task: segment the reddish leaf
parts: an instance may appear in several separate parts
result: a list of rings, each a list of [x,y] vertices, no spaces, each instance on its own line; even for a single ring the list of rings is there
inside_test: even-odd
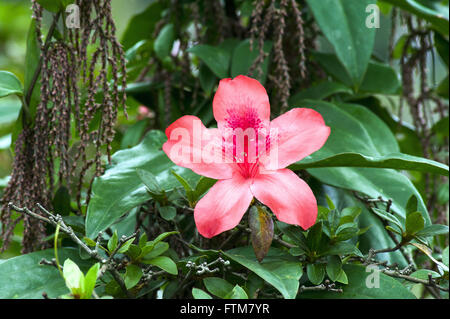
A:
[[[269,249],[271,245],[272,240],[274,231],[272,218],[265,208],[260,206],[254,206],[250,209],[249,216],[249,224],[251,231],[251,235],[252,245],[257,259],[260,263],[263,260]]]

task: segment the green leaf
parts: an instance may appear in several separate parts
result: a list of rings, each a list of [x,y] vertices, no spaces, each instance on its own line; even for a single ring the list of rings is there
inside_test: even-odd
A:
[[[104,175],[96,178],[93,184],[91,199],[87,210],[86,225],[86,236],[90,238],[95,238],[99,232],[109,227],[122,216],[135,207],[147,201],[151,198],[146,187],[138,177],[135,169],[141,169],[149,172],[154,175],[160,187],[167,192],[176,188],[179,184],[175,177],[169,172],[174,169],[178,174],[191,182],[195,183],[199,177],[189,169],[179,167],[172,163],[166,155],[160,148],[166,139],[165,135],[159,131],[150,131],[139,145],[130,149],[119,151],[112,156],[112,166],[107,169]]]
[[[366,27],[366,7],[374,2],[370,0],[349,1],[343,0],[323,0],[319,1],[313,0],[306,0],[313,13],[315,18],[326,38],[330,41],[334,48],[339,59],[345,67],[347,73],[351,79],[354,88],[358,88],[362,82],[374,47],[376,29]]]
[[[399,153],[399,147],[395,138],[386,124],[370,111],[363,106],[351,104],[333,104],[321,101],[307,101],[301,103],[302,107],[312,107],[324,117],[325,122],[331,129],[331,133],[325,145],[319,150],[299,163],[303,163],[319,161],[343,152],[356,152],[366,156],[383,156],[394,153]],[[391,169],[348,167],[331,167],[329,168],[312,168],[307,170],[310,174],[322,182],[336,187],[358,191],[372,198],[377,198],[381,196],[386,199],[392,199],[392,210],[401,216],[406,217],[405,205],[413,194],[418,198],[418,209],[422,214],[428,226],[430,222],[428,211],[419,193],[410,180],[403,174]]]
[[[246,39],[239,43],[239,45],[234,49],[231,61],[231,75],[233,78],[239,75],[248,75],[250,68],[253,64],[256,59],[259,55],[258,45],[254,42],[253,49],[254,50],[250,50],[250,40]],[[258,79],[263,86],[267,78],[267,74],[269,63],[269,55],[272,49],[273,43],[270,41],[265,41],[263,46],[263,50],[267,55],[263,62],[261,66],[263,71],[262,76]],[[257,76],[259,75],[257,71],[254,71],[254,75]]]
[[[0,98],[15,94],[19,96],[23,95],[23,89],[22,84],[20,81],[13,73],[5,71],[0,71]]]
[[[45,9],[51,12],[56,13],[65,9],[68,5],[74,2],[74,0],[37,0],[37,4],[38,3]]]
[[[426,269],[420,269],[410,274],[411,277],[424,280],[428,280],[429,278],[429,274],[433,275],[432,276],[432,278],[440,278],[441,276],[440,274],[434,271]]]
[[[173,220],[175,217],[177,213],[177,212],[176,208],[172,206],[164,206],[159,208],[159,212],[162,218],[168,221]]]
[[[126,267],[126,272],[124,278],[124,282],[127,289],[131,289],[132,288],[138,284],[143,275],[141,268],[135,265],[131,264]]]
[[[36,22],[33,18],[28,32],[27,39],[27,46],[25,58],[24,85],[23,93],[27,96],[33,82],[34,76],[40,62],[40,47],[38,43],[37,37],[36,26]],[[34,118],[36,112],[37,106],[40,101],[40,84],[39,79],[35,82],[32,93],[30,101],[26,101],[28,104],[28,108],[30,112],[31,117]],[[13,141],[15,140],[13,135]]]
[[[315,285],[317,285],[321,284],[325,276],[325,265],[323,264],[308,264],[307,267],[307,273],[309,281]]]
[[[438,33],[434,33],[434,41],[436,49],[438,52],[444,63],[449,67],[449,41],[442,36],[442,35]]]
[[[218,181],[213,179],[202,176],[199,180],[197,184],[194,193],[195,191],[195,200],[197,200],[213,186],[213,185]]]
[[[89,238],[85,237],[84,236],[83,240],[87,245],[91,247],[95,247],[96,246],[96,242]]]
[[[142,169],[136,169],[136,172],[138,176],[142,182],[147,188],[150,193],[159,195],[163,193],[162,189],[159,185],[157,181],[155,176],[150,172]]]
[[[118,244],[118,237],[117,232],[116,230],[113,234],[113,235],[109,240],[107,244],[107,245],[109,252],[113,252],[116,248]]]
[[[358,90],[359,92],[389,94],[398,94],[401,86],[398,76],[394,69],[388,65],[372,61],[370,61],[361,84]],[[347,74],[344,67],[335,55],[327,53],[314,52],[313,56],[326,71],[335,79],[349,87],[352,87],[353,83],[351,79]]]
[[[203,282],[207,290],[213,295],[218,297],[224,299],[230,294],[233,289],[233,285],[221,278],[215,277],[208,277],[203,279]]]
[[[424,228],[424,219],[421,213],[419,212],[415,212],[411,213],[407,216],[405,225],[406,227],[406,233],[409,235],[413,235]]]
[[[122,37],[121,43],[123,44],[125,51],[129,49],[138,42],[144,39],[152,40],[153,34],[158,21],[161,19],[163,11],[165,8],[165,4],[161,2],[157,1],[152,3],[142,12],[134,16],[130,19],[127,27]]]
[[[223,299],[249,299],[247,294],[243,288],[238,285],[235,285],[231,292]]]
[[[359,250],[354,244],[347,242],[337,242],[331,246],[321,254],[322,256],[333,255],[348,255],[353,254],[361,257],[363,256],[361,252]]]
[[[212,298],[209,294],[202,290],[194,287],[192,290],[192,294],[194,299],[212,299]]]
[[[442,12],[437,11],[430,7],[423,5],[427,2],[421,3],[419,1],[411,0],[380,0],[386,2],[392,4],[409,12],[419,17],[424,19],[432,24],[433,28],[440,32],[441,34],[449,36],[449,26],[448,5],[446,10]]]
[[[323,240],[322,237],[324,233],[323,234],[322,227],[322,223],[320,222],[314,225],[308,230],[307,239],[307,245],[310,251],[316,252],[320,252],[322,249]]]
[[[446,225],[435,224],[423,228],[416,233],[416,236],[420,236],[429,237],[440,235],[445,235],[449,233],[449,227]]]
[[[384,168],[416,171],[427,172],[447,176],[449,175],[448,166],[435,161],[430,160],[423,158],[400,153],[391,153],[387,155],[377,156],[370,156],[357,153],[347,152],[349,153],[340,153],[315,161],[307,159],[292,165],[289,168],[296,170],[312,168],[331,167],[359,167]]]
[[[404,227],[403,226],[403,223],[393,214],[384,210],[379,209],[375,208],[372,208],[372,211],[377,215],[383,219],[388,221],[392,223],[397,226],[401,231]]]
[[[83,298],[86,299],[90,299],[94,290],[96,283],[100,267],[100,263],[95,263],[88,271],[84,279],[84,285]]]
[[[70,214],[71,210],[71,200],[69,190],[64,186],[60,186],[56,192],[54,197],[53,200],[53,208],[54,212],[62,216],[67,216]]]
[[[155,40],[154,45],[154,49],[156,54],[159,59],[163,60],[170,55],[174,40],[175,40],[175,32],[174,25],[172,24],[168,24],[163,27]]]
[[[155,244],[150,251],[147,252],[144,248],[143,251],[144,252],[142,255],[144,258],[144,263],[146,258],[147,260],[152,259],[162,254],[169,249],[169,244],[165,242],[160,242],[156,244]]]
[[[46,292],[49,298],[55,298],[63,294],[67,293],[67,288],[64,280],[56,268],[45,265],[38,264],[43,259],[50,260],[55,257],[53,248],[45,250],[15,257],[0,262],[0,299],[42,299],[42,292]],[[90,267],[91,263],[81,260],[78,253],[78,249],[74,248],[63,248],[58,250],[58,255],[60,260],[70,259],[74,261],[84,272]]]
[[[262,261],[269,250],[272,242],[274,231],[273,225],[273,221],[271,216],[266,209],[260,206],[254,206],[250,209],[249,216],[249,227],[251,231],[251,237],[252,245],[257,259],[260,263]]]
[[[132,244],[134,240],[134,238],[132,238],[127,241],[119,248],[118,253],[123,253],[127,252],[130,247]]]
[[[178,270],[176,265],[174,261],[168,257],[164,256],[158,256],[158,257],[148,260],[147,263],[150,264],[154,265],[169,273],[169,274],[176,275],[178,274]]]
[[[200,44],[195,46],[188,49],[187,51],[195,55],[203,61],[211,70],[215,75],[221,79],[229,77],[230,54],[227,50],[209,45],[204,44]]]
[[[365,281],[370,280],[370,275],[374,275],[373,271],[366,272],[366,267],[358,265],[352,265],[348,264],[343,266],[343,268],[348,277],[348,285],[342,287],[343,293],[328,292],[324,291],[320,292],[305,292],[299,295],[302,298],[344,299],[415,299],[415,296],[397,280],[386,275],[380,272],[376,273],[379,275],[379,288],[369,288]]]
[[[68,258],[68,259],[65,260],[63,267],[63,273],[65,281],[67,286],[71,291],[78,290],[82,287],[84,280],[84,276],[77,264],[72,261],[72,260]]]
[[[346,85],[336,82],[332,82],[326,81],[320,83],[316,85],[311,86],[301,91],[290,97],[289,104],[291,107],[295,107],[301,100],[310,99],[320,100],[325,99],[335,94],[340,93],[344,93],[351,94],[352,92]]]
[[[442,254],[442,260],[443,264],[447,266],[448,268],[449,266],[449,246],[447,246],[444,250]]]
[[[307,245],[306,238],[303,233],[300,227],[298,226],[291,225],[278,221],[276,223],[278,228],[296,244],[302,251],[309,252],[309,248]]]
[[[417,211],[418,205],[417,197],[413,195],[412,195],[408,201],[406,205],[406,213],[409,214]]]
[[[278,290],[286,299],[294,299],[297,294],[299,286],[299,280],[303,273],[301,264],[297,259],[286,252],[272,247],[264,259],[261,263],[258,262],[254,254],[252,247],[240,247],[224,252],[224,254],[229,258],[240,264],[256,274]]]

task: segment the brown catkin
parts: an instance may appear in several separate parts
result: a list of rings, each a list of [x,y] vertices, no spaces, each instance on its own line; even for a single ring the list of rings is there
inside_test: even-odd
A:
[[[38,203],[50,209],[55,186],[63,186],[77,191],[76,198],[80,212],[83,204],[81,193],[88,170],[93,167],[94,173],[90,180],[86,204],[88,200],[93,178],[102,174],[104,170],[102,157],[105,152],[111,161],[111,145],[115,135],[114,127],[120,106],[126,114],[125,104],[126,72],[124,51],[115,36],[116,30],[112,16],[110,0],[75,0],[80,9],[80,29],[65,29],[63,40],[47,39],[44,44],[42,40],[41,24],[43,9],[36,1],[32,0],[33,18],[36,22],[36,35],[41,52],[40,69],[40,99],[36,106],[36,114],[33,127],[26,122],[16,141],[15,156],[11,178],[4,192],[0,217],[2,226],[1,233],[3,250],[8,246],[15,226],[22,221],[24,226],[22,252],[27,253],[47,246],[43,239],[47,236],[42,221],[24,215],[14,216],[7,203],[11,202],[18,206],[34,209]],[[71,158],[69,150],[71,141],[72,119],[74,119],[76,132],[81,141],[75,146],[75,155]],[[95,159],[88,159],[87,152],[89,147],[95,147]],[[97,113],[101,116],[100,124],[94,123]],[[78,178],[73,187],[71,187],[71,178]],[[54,26],[60,17],[59,13],[55,18]],[[93,54],[88,59],[88,52],[92,50]],[[81,85],[85,93],[81,95]]]

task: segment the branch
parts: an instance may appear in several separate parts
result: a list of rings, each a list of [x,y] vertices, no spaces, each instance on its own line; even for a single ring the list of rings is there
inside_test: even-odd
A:
[[[39,215],[33,212],[26,207],[22,208],[16,206],[11,202],[7,205],[18,212],[23,213],[52,225],[56,227],[59,223],[60,227],[60,231],[66,234],[86,252],[90,255],[89,256],[96,260],[102,264],[102,275],[106,270],[109,271],[122,290],[130,299],[132,296],[126,287],[124,282],[117,269],[112,266],[113,258],[112,258],[118,250],[111,254],[109,258],[105,259],[100,256],[97,249],[99,245],[99,238],[97,241],[96,249],[94,250],[90,249],[82,240],[78,238],[70,226],[67,226],[60,215],[54,215],[48,211],[41,205],[38,203],[37,205],[40,210],[48,216],[48,218]],[[121,241],[128,237],[123,238],[122,236]],[[131,239],[131,237],[127,239]],[[122,243],[120,246],[124,244]]]

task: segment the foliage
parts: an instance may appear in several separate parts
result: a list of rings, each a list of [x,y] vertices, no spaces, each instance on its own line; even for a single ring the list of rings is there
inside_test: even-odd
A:
[[[197,299],[310,298],[448,298],[448,207],[448,136],[448,1],[406,0],[224,0],[142,0],[133,2],[144,9],[129,17],[110,15],[119,2],[104,0],[89,1],[90,17],[102,13],[99,24],[83,26],[90,19],[82,18],[80,31],[70,29],[64,23],[66,5],[73,3],[88,9],[86,0],[32,1],[33,18],[28,0],[0,4],[0,58],[0,180],[1,210],[0,298],[193,298]],[[238,227],[207,240],[197,232],[193,215],[196,204],[216,182],[173,163],[161,149],[167,138],[163,131],[181,115],[194,114],[207,126],[214,127],[212,101],[220,79],[244,74],[256,78],[267,88],[274,117],[296,107],[312,108],[321,114],[332,133],[322,149],[288,167],[309,183],[319,204],[317,223],[307,230],[278,221],[269,208],[254,200]],[[18,28],[14,40],[5,12],[12,9],[29,30]],[[367,7],[375,1],[380,11],[380,28],[366,27],[375,17]],[[126,26],[117,32],[114,23]],[[91,38],[90,28],[99,34]],[[125,102],[126,112],[119,108]]]

